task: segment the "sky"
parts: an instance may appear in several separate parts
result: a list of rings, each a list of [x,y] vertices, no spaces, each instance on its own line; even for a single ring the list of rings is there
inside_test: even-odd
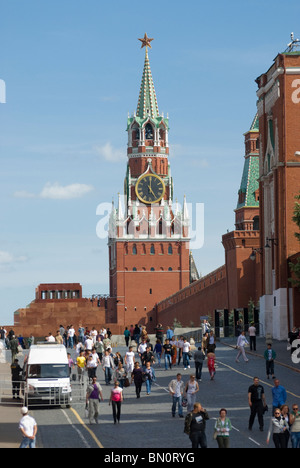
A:
[[[256,112],[256,78],[271,66],[276,55],[285,50],[292,32],[299,38],[300,2],[292,0],[283,8],[280,0],[253,1],[217,0],[210,2],[200,0],[149,2],[112,0],[108,2],[100,0],[0,0],[0,315],[0,324],[12,325],[14,311],[27,306],[34,299],[36,287],[42,283],[79,282],[83,287],[83,295],[109,294],[107,238],[96,233],[100,215],[123,191],[127,160],[127,116],[136,110],[144,62],[144,53],[138,40],[146,33],[153,39],[149,57],[160,111],[170,115],[170,159],[176,197],[181,204],[186,194],[195,228],[196,204],[204,204],[204,242],[201,249],[194,245],[193,253],[199,273],[205,275],[225,263],[221,235],[234,229],[234,215],[244,162],[244,133],[249,129]],[[4,83],[6,88],[5,104],[3,97]]]

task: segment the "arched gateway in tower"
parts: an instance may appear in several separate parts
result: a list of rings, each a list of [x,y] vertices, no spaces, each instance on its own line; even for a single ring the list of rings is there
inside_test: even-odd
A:
[[[173,206],[173,182],[169,160],[169,119],[159,113],[158,104],[149,62],[148,49],[152,40],[145,35],[140,41],[145,49],[145,60],[137,110],[132,116],[128,116],[127,128],[128,136],[128,160],[124,188],[124,197],[119,196],[118,204],[112,207],[109,225],[109,241],[110,297],[116,300],[112,320],[125,326],[137,323],[148,325],[150,331],[156,325],[155,304],[188,285],[190,280],[189,243],[189,216],[185,199],[182,209]]]

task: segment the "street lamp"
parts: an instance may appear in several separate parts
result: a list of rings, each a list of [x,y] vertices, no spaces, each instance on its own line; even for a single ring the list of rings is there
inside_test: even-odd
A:
[[[253,261],[257,260],[256,259],[256,255],[257,253],[261,255],[262,255],[263,251],[263,249],[261,248],[257,248],[259,249],[252,249],[252,254],[251,252],[250,259]]]

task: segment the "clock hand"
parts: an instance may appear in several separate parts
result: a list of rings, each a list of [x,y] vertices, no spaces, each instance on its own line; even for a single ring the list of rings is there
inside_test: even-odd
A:
[[[151,187],[151,185],[149,186],[148,184],[148,189],[150,190],[150,194],[151,192],[155,197],[155,195]]]

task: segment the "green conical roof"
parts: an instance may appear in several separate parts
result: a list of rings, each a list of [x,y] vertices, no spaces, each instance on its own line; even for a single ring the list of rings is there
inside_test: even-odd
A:
[[[250,128],[250,131],[257,131],[258,133],[259,129],[259,121],[258,114],[255,115],[257,116],[255,116]]]
[[[251,153],[245,157],[245,161],[239,194],[243,193],[246,196],[242,197],[242,202],[239,201],[237,205],[237,209],[244,207],[256,207],[260,206],[255,193],[259,188],[259,155]],[[250,131],[259,132],[259,121],[257,113],[250,127]]]
[[[159,113],[156,95],[153,80],[149,61],[148,52],[148,48],[146,47],[145,61],[139,97],[136,115],[141,119],[145,119],[150,116],[153,119],[159,117]]]

